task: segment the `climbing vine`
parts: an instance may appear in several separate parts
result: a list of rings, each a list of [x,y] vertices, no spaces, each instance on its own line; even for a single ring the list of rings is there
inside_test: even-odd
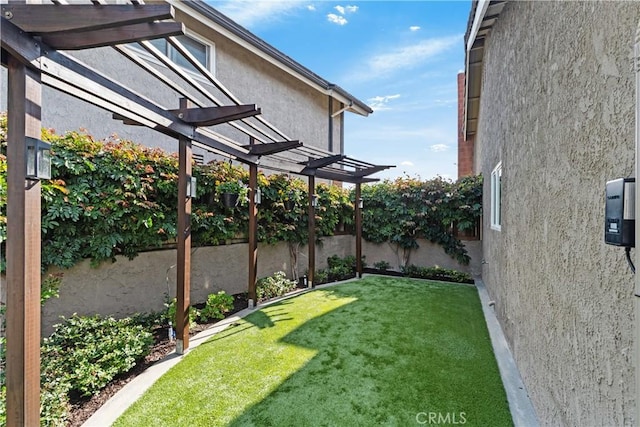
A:
[[[52,265],[67,268],[86,258],[92,259],[94,265],[122,254],[132,259],[141,251],[174,243],[176,239],[178,156],[114,137],[104,141],[96,141],[87,133],[73,132],[60,135],[44,129],[41,137],[52,144],[52,180],[42,181],[42,268]],[[470,260],[462,244],[452,233],[452,223],[462,230],[474,227],[481,212],[481,177],[469,177],[454,183],[440,178],[426,181],[406,178],[363,186],[362,195],[366,207],[363,211],[363,236],[371,242],[389,242],[409,254],[418,247],[417,238],[424,238],[441,245],[447,253],[464,264]],[[249,210],[242,204],[228,208],[222,203],[220,190],[224,183],[235,182],[248,185],[248,171],[243,167],[219,160],[205,165],[193,165],[193,174],[197,180],[197,193],[192,205],[192,243],[197,246],[224,244],[232,239],[246,237]],[[265,243],[289,242],[292,253],[294,246],[306,243],[308,238],[307,184],[302,180],[282,174],[266,175],[259,173],[258,180],[263,199],[258,212],[258,239]],[[319,183],[316,188],[319,204],[316,210],[316,231],[318,238],[331,235],[337,230],[353,231],[354,191]],[[3,255],[6,236],[6,115],[0,114],[0,241]]]

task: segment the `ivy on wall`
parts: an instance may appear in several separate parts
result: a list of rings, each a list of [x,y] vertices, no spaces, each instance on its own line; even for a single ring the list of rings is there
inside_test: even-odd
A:
[[[52,180],[42,181],[42,268],[54,265],[67,269],[82,259],[91,258],[94,264],[122,255],[133,259],[140,251],[157,248],[176,240],[178,162],[177,156],[114,137],[105,141],[96,141],[89,135],[77,131],[59,135],[43,129],[42,139],[52,143]],[[461,230],[473,227],[481,212],[481,177],[461,179],[457,184],[441,179],[425,181],[407,178],[363,186],[362,195],[366,207],[363,211],[363,236],[371,242],[389,242],[409,252],[418,246],[417,238],[425,238],[442,245],[447,253],[464,263],[469,261],[463,246],[452,234],[451,224],[455,222]],[[218,160],[205,165],[193,165],[193,174],[197,180],[197,193],[192,205],[192,243],[197,246],[222,244],[231,239],[245,236],[248,226],[248,210],[244,204],[230,208],[222,204],[220,191],[224,183],[235,182],[248,183],[248,170]],[[262,192],[262,202],[258,214],[258,240],[271,244],[283,241],[293,244],[305,244],[308,238],[307,184],[302,180],[282,174],[266,175],[260,173],[257,181]],[[315,187],[320,205],[316,208],[316,232],[318,237],[333,235],[336,230],[353,231],[353,192],[339,187],[320,184]],[[6,115],[0,114],[0,239],[3,255],[6,236]]]
[[[408,265],[411,250],[418,248],[418,239],[423,238],[442,246],[445,252],[463,264],[468,264],[469,258],[461,241],[455,237],[453,227],[461,231],[473,229],[482,211],[482,176],[463,177],[456,183],[439,178],[423,181],[416,178],[403,178],[363,187],[362,198],[366,209],[363,210],[363,236],[366,240],[377,243],[389,242],[403,252],[403,264]]]

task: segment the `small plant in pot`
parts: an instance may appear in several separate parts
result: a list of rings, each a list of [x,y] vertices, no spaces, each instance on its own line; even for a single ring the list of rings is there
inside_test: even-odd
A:
[[[248,186],[244,184],[240,179],[236,181],[230,181],[222,183],[217,187],[217,191],[225,207],[230,208],[240,205],[244,205],[248,200]]]
[[[293,211],[300,200],[302,196],[300,192],[296,190],[294,190],[285,195],[283,202],[286,211]]]

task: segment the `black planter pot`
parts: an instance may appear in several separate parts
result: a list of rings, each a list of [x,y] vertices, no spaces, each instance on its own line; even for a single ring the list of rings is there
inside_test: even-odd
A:
[[[284,206],[287,211],[290,211],[294,209],[295,207],[295,202],[290,200],[286,200],[288,201],[284,201]]]
[[[223,193],[222,195],[222,199],[224,206],[228,208],[232,208],[236,206],[238,199],[238,194],[232,193]]]

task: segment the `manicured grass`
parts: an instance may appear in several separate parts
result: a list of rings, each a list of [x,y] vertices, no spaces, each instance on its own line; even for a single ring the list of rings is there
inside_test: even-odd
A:
[[[388,277],[369,277],[362,280],[308,293],[259,310],[195,349],[164,376],[116,422],[115,426],[321,426],[426,425],[463,424],[467,426],[509,426],[512,422],[475,287]]]

